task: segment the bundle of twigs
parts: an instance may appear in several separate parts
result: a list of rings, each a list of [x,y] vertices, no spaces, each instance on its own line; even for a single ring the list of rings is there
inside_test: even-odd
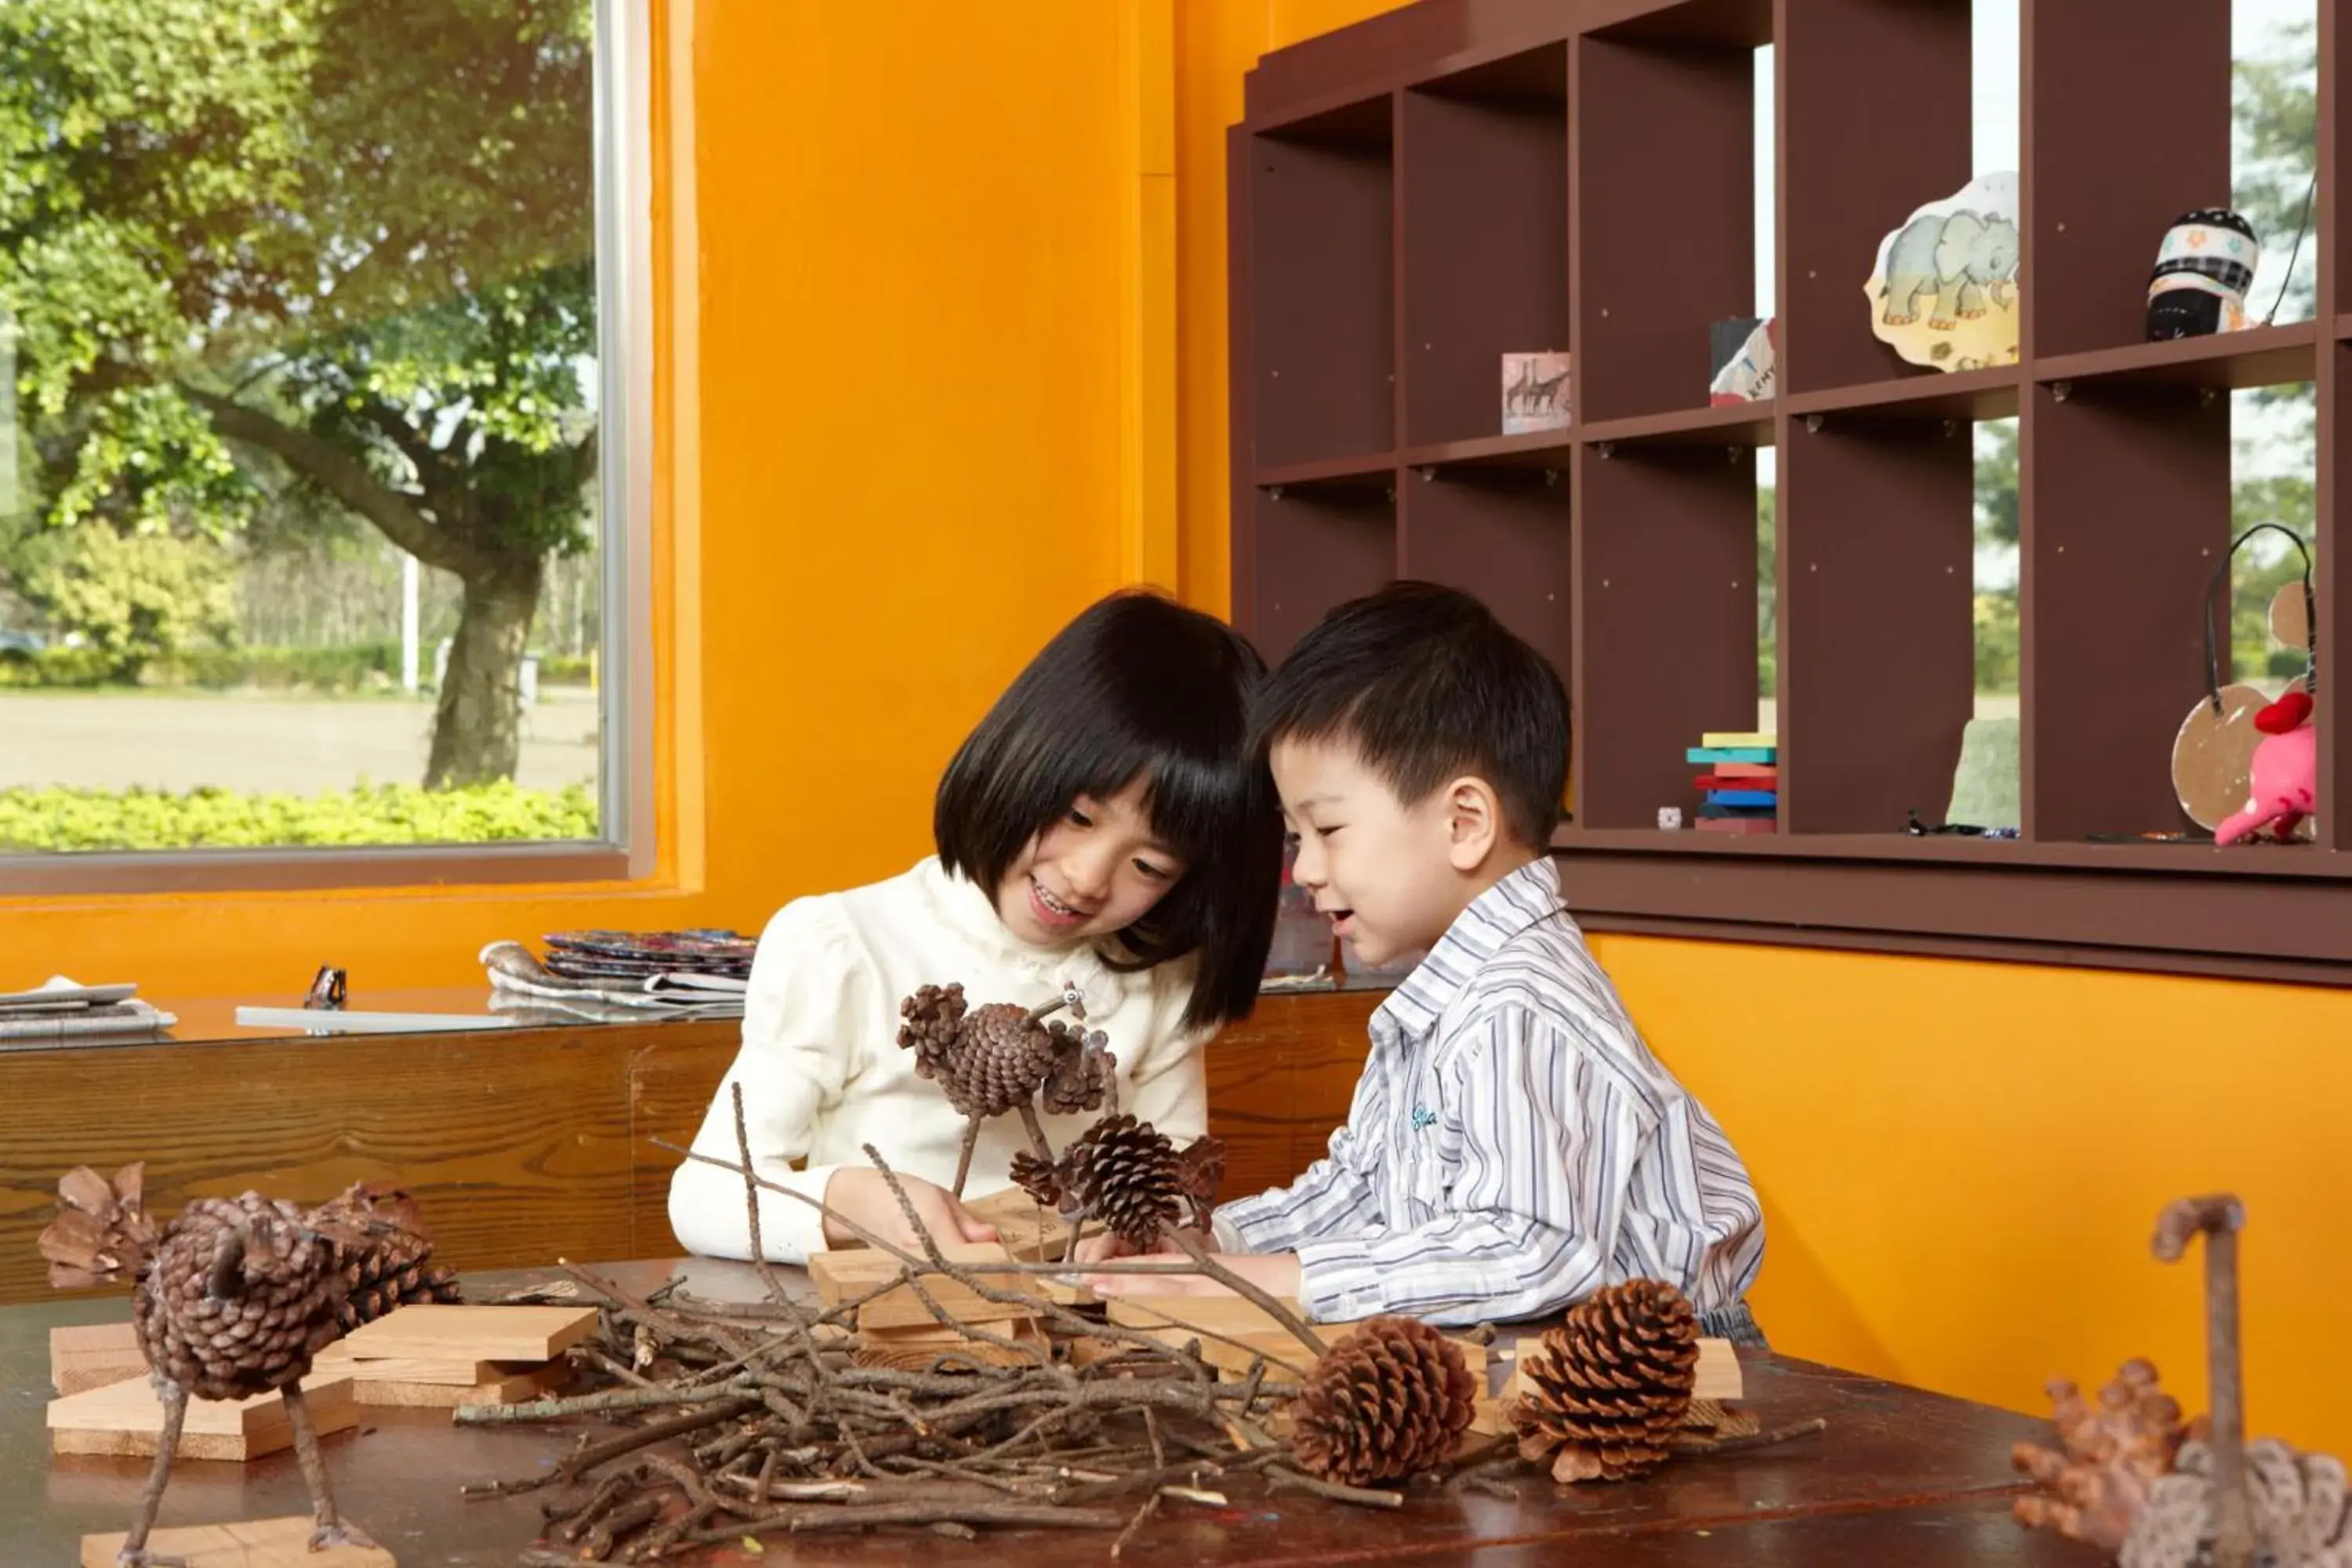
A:
[[[920,1245],[901,1248],[832,1213],[828,1216],[903,1265],[883,1286],[828,1309],[793,1299],[761,1257],[758,1213],[759,1179],[742,1145],[740,1098],[736,1114],[752,1253],[769,1299],[747,1305],[702,1301],[667,1285],[642,1299],[572,1264],[564,1268],[602,1300],[600,1333],[576,1354],[611,1384],[583,1395],[458,1410],[460,1423],[490,1424],[594,1417],[601,1428],[540,1476],[467,1488],[475,1497],[551,1489],[546,1543],[525,1553],[523,1563],[676,1561],[708,1544],[770,1534],[908,1526],[967,1538],[990,1526],[1116,1531],[1114,1556],[1163,1504],[1224,1506],[1226,1483],[1245,1477],[1370,1506],[1396,1507],[1402,1494],[1339,1486],[1304,1474],[1267,1418],[1298,1390],[1259,1360],[1242,1379],[1223,1381],[1197,1348],[1218,1335],[1178,1321],[1190,1344],[1104,1321],[1084,1310],[1005,1291],[941,1254],[878,1153],[866,1151],[898,1195]],[[1018,1365],[984,1367],[946,1351],[921,1371],[856,1364],[852,1331],[859,1304],[902,1286],[968,1339],[1019,1352]],[[923,1283],[944,1276],[984,1300],[1034,1307],[1045,1343],[1013,1340],[953,1319]],[[1100,1271],[1206,1273],[1265,1308],[1297,1336],[1307,1365],[1324,1346],[1295,1315],[1205,1256],[1188,1263],[1103,1263]],[[1062,1273],[1066,1264],[991,1264],[988,1275]],[[1072,1358],[1080,1341],[1097,1353]]]

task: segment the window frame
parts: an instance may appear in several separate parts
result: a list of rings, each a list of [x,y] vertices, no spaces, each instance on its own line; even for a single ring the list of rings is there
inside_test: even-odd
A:
[[[0,898],[643,881],[656,870],[653,605],[654,418],[653,47],[651,0],[594,0],[593,146],[599,363],[599,547],[604,563],[598,709],[602,736],[597,793],[603,837],[597,839],[335,847],[303,847],[0,854]]]

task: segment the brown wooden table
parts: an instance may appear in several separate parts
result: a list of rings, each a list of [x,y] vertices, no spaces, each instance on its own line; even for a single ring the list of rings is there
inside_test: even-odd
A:
[[[1492,1564],[1585,1561],[1644,1568],[1655,1564],[1885,1564],[1925,1568],[1997,1562],[2055,1568],[2090,1568],[2103,1560],[2084,1548],[2016,1526],[2008,1514],[2011,1443],[2042,1428],[2013,1414],[1783,1357],[1743,1356],[1750,1403],[1768,1426],[1818,1415],[1830,1423],[1822,1436],[1747,1454],[1683,1461],[1644,1482],[1563,1489],[1529,1477],[1518,1500],[1415,1492],[1399,1512],[1359,1510],[1234,1481],[1228,1510],[1169,1506],[1121,1560],[1142,1564],[1242,1562],[1265,1565],[1403,1559]],[[340,1504],[409,1568],[509,1565],[539,1530],[537,1498],[461,1500],[461,1483],[532,1475],[568,1447],[576,1426],[453,1427],[445,1413],[374,1408],[358,1428],[323,1440]],[[0,1561],[12,1568],[73,1564],[79,1536],[127,1528],[147,1462],[49,1456],[44,1426],[49,1326],[122,1319],[126,1300],[63,1300],[0,1310]],[[1048,1564],[1105,1562],[1108,1541],[1094,1532],[1034,1532],[963,1543],[913,1534],[768,1540],[763,1555],[725,1551],[708,1562],[769,1565],[793,1560]],[[192,1461],[176,1468],[159,1522],[168,1526],[308,1512],[307,1494],[289,1452],[247,1465]],[[658,1283],[669,1264],[623,1264],[606,1272],[636,1289]],[[524,1276],[487,1276],[472,1282],[502,1287]]]

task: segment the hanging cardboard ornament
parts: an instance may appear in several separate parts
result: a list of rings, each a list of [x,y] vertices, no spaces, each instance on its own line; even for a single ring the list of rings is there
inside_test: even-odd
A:
[[[2220,689],[2218,712],[2212,700],[2202,699],[2191,709],[2176,738],[2172,754],[2172,779],[2179,802],[2190,820],[2210,832],[2244,804],[2247,794],[2254,749],[2263,737],[2253,722],[2256,714],[2269,705],[2270,698],[2251,685],[2231,684]]]
[[[2019,358],[2020,321],[2016,273],[2021,249],[2018,224],[2018,178],[2011,171],[1981,174],[1952,196],[1925,205],[1881,241],[1866,288],[1874,333],[1909,363],[1955,372],[2015,363]]]
[[[2298,580],[2281,584],[2268,611],[2268,624],[2272,638],[2284,647],[2306,647],[2310,643],[2309,603],[2305,584]]]

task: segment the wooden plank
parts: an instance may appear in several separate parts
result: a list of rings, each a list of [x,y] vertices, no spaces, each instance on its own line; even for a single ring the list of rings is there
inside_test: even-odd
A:
[[[1006,1251],[1023,1261],[1059,1261],[1066,1256],[1074,1227],[1054,1209],[1041,1207],[1019,1187],[1009,1188],[966,1203],[967,1211],[994,1226]]]
[[[335,1546],[313,1552],[308,1543],[315,1522],[308,1516],[289,1516],[265,1520],[161,1529],[152,1531],[146,1547],[159,1561],[176,1559],[187,1568],[397,1568],[393,1554],[381,1547]],[[79,1546],[80,1568],[114,1568],[128,1532],[83,1536]]]
[[[1034,1358],[1022,1352],[981,1341],[935,1323],[926,1328],[861,1331],[860,1342],[852,1358],[860,1365],[902,1371],[927,1371],[940,1355],[951,1353],[985,1366],[1013,1366],[1030,1364]],[[1050,1342],[1032,1319],[1024,1318],[983,1325],[988,1332],[1036,1351],[1047,1350]]]
[[[806,1268],[825,1307],[831,1308],[890,1281],[905,1271],[908,1265],[887,1252],[873,1248],[830,1249],[810,1255]],[[997,1242],[961,1242],[941,1245],[940,1255],[948,1261],[977,1270],[985,1265],[1018,1262]],[[1027,1289],[1022,1281],[1043,1277],[990,1271],[975,1274],[992,1288]],[[933,1276],[944,1284],[950,1283],[944,1276]]]
[[[57,1394],[71,1394],[143,1375],[149,1370],[132,1322],[54,1326],[49,1331],[51,1381]]]
[[[570,1369],[557,1363],[541,1367],[514,1369],[474,1385],[458,1385],[431,1382],[383,1379],[353,1379],[353,1397],[363,1406],[410,1408],[450,1408],[470,1405],[520,1404],[562,1388],[570,1380]]]
[[[1723,1403],[1738,1402],[1745,1397],[1745,1374],[1736,1349],[1727,1339],[1702,1338],[1697,1342],[1699,1352],[1692,1397]],[[1524,1369],[1527,1352],[1534,1348],[1533,1339],[1522,1342],[1501,1395],[1507,1405],[1517,1400],[1525,1391]]]
[[[426,1383],[455,1386],[469,1386],[499,1381],[505,1377],[539,1370],[538,1363],[496,1362],[475,1359],[358,1356],[350,1352],[347,1341],[336,1342],[314,1359],[314,1370],[333,1370],[359,1381]]]
[[[54,1453],[134,1457],[153,1455],[162,1430],[163,1407],[150,1381],[142,1377],[52,1400],[45,1415]],[[282,1396],[275,1392],[241,1401],[189,1400],[178,1454],[192,1458],[249,1460],[291,1445],[290,1425]],[[302,1384],[314,1429],[322,1436],[357,1424],[357,1404],[351,1378],[337,1373],[315,1373]]]
[[[353,1331],[341,1342],[352,1357],[414,1358],[436,1362],[544,1363],[592,1333],[599,1315],[593,1307],[452,1305],[425,1303],[405,1306]]]

